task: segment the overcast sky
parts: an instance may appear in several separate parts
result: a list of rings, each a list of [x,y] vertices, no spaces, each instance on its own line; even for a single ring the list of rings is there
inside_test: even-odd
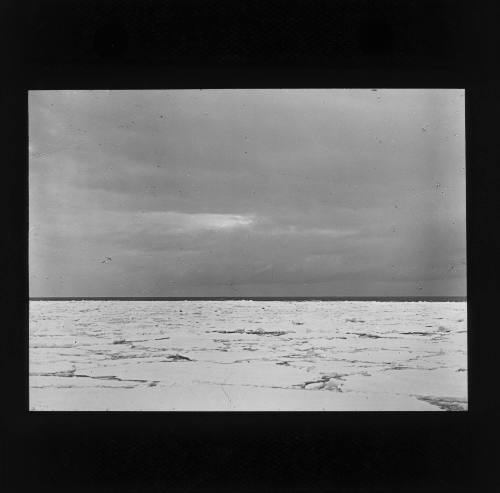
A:
[[[329,90],[35,91],[29,93],[29,250],[30,296],[387,296],[466,295],[464,90]]]

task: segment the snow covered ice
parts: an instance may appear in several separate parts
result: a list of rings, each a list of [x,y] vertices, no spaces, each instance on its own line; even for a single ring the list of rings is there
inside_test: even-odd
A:
[[[467,302],[267,301],[30,301],[29,351],[30,367],[30,409],[34,410],[239,411],[269,410],[298,411],[319,410],[332,411],[467,410]]]

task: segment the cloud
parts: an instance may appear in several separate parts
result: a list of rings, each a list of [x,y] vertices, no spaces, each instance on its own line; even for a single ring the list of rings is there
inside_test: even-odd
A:
[[[176,232],[195,231],[200,229],[217,230],[221,229],[225,230],[235,228],[249,226],[254,222],[253,218],[242,215],[228,214],[193,214],[171,213],[166,213],[167,222],[171,222],[177,225]]]
[[[30,171],[30,287],[32,294],[131,295],[138,292],[166,296],[188,285],[191,292],[218,293],[229,283],[255,293],[273,284],[275,292],[296,293],[290,285],[319,285],[342,296],[343,286],[362,295],[368,285],[387,293],[413,289],[410,284],[436,279],[429,292],[439,291],[439,276],[444,290],[449,290],[453,279],[463,288],[466,274],[457,266],[465,257],[465,154],[463,90],[212,90],[208,91],[34,91],[29,94]],[[103,266],[98,259],[110,255],[114,261]],[[317,292],[308,286],[303,293]]]

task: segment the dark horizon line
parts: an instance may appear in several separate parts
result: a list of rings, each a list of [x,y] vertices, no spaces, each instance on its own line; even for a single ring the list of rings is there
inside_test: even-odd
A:
[[[29,301],[76,301],[80,300],[85,301],[187,301],[241,301],[245,300],[258,301],[457,301],[467,301],[467,296],[273,296],[240,296],[236,297],[226,296],[200,296],[196,297],[190,296],[161,297],[90,297],[80,296],[82,297],[29,297]]]

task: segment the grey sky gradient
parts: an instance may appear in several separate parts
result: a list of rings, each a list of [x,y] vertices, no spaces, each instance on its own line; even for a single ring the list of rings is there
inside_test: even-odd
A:
[[[30,296],[395,296],[466,295],[464,90],[329,90],[37,91],[29,92],[29,248]]]

